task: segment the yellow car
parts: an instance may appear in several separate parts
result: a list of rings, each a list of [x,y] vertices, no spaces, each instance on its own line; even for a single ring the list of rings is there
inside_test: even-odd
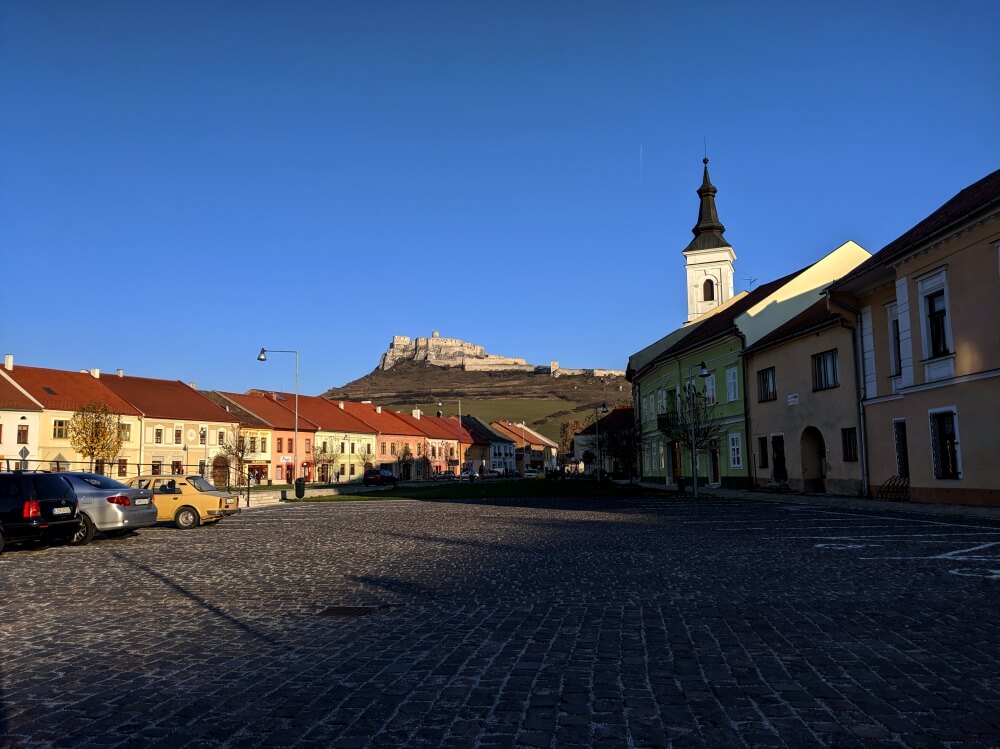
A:
[[[144,475],[133,478],[126,482],[130,486],[151,491],[157,510],[157,521],[172,521],[180,529],[191,529],[201,524],[215,522],[226,516],[240,513],[238,496],[229,492],[218,490],[202,476],[196,475]]]

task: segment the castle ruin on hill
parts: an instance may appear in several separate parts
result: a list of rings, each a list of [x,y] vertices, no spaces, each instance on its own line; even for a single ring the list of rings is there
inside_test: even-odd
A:
[[[561,369],[557,361],[551,361],[549,365],[531,365],[524,358],[503,356],[487,353],[482,346],[454,338],[443,338],[436,329],[430,337],[418,337],[412,340],[407,336],[394,336],[386,352],[381,356],[378,368],[386,371],[401,361],[425,362],[438,367],[459,367],[466,371],[491,372],[498,371],[518,371],[556,376],[567,375],[586,375],[598,377],[624,377],[624,371],[601,369]]]

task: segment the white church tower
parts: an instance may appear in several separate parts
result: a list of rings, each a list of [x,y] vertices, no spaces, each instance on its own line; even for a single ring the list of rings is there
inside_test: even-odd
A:
[[[693,229],[694,238],[683,252],[686,259],[687,302],[688,310],[688,324],[732,298],[734,294],[734,271],[733,262],[736,258],[734,251],[723,235],[725,228],[719,220],[715,203],[716,188],[710,181],[708,169],[708,158],[704,158],[704,180],[698,191],[700,205],[698,223]]]

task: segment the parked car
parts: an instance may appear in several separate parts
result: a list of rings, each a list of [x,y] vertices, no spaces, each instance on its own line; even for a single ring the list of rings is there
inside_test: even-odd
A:
[[[88,544],[99,531],[108,536],[123,535],[136,529],[153,525],[157,522],[157,510],[150,491],[131,487],[101,474],[88,472],[63,472],[58,475],[67,479],[73,488],[79,502],[79,511],[81,526],[70,542],[76,545]]]
[[[153,493],[158,521],[171,521],[180,529],[192,529],[201,524],[211,523],[240,512],[238,496],[230,492],[219,490],[202,476],[196,475],[147,475],[135,477],[127,482],[129,486],[148,490]]]
[[[474,471],[466,470],[460,475],[460,480],[467,481],[465,480],[471,481],[479,478],[479,474]]]
[[[536,478],[540,476],[540,472],[537,469],[529,468],[524,471],[524,478]]]
[[[366,486],[374,485],[379,486],[387,485],[396,486],[398,482],[397,478],[390,470],[381,468],[371,469],[366,470],[363,479],[363,484]]]
[[[0,472],[0,551],[7,545],[39,541],[44,542],[66,541],[73,537],[80,528],[77,499],[71,484],[59,474],[20,472]]]

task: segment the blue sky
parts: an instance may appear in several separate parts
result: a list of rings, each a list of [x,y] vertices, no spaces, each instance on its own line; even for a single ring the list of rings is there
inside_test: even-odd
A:
[[[302,392],[317,394],[370,372],[393,335],[443,335],[479,343],[494,353],[575,367],[625,368],[628,356],[682,323],[686,309],[682,250],[693,235],[705,142],[720,215],[736,253],[737,290],[788,273],[852,238],[874,253],[959,190],[1000,166],[1000,4],[993,2],[684,3],[674,2],[58,2],[9,0],[0,5],[0,241],[5,283],[0,348],[21,364],[71,369],[91,368],[196,382],[199,387],[239,391],[252,387],[292,389],[292,357],[256,362],[259,347],[300,350]]]

